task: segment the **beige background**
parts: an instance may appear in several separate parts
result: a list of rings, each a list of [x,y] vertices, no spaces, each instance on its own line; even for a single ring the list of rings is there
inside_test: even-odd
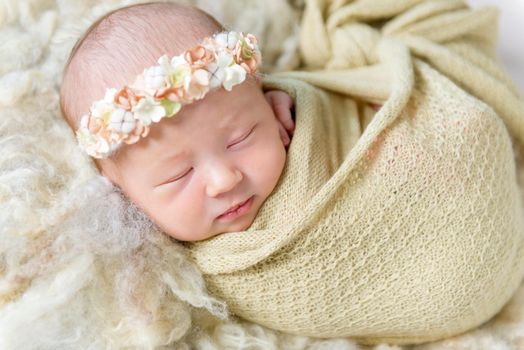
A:
[[[499,34],[499,40],[498,51],[500,59],[515,81],[520,87],[524,94],[524,0],[466,0],[473,7],[477,7],[487,5],[494,5],[500,9]]]

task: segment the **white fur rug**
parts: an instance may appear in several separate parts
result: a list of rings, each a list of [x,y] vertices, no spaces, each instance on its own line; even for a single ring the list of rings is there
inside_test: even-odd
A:
[[[62,68],[72,47],[82,31],[99,16],[112,9],[137,2],[119,0],[0,0],[0,349],[115,349],[124,348],[153,349],[378,349],[484,349],[495,350],[524,349],[524,285],[499,314],[476,330],[439,342],[402,347],[383,344],[372,347],[361,346],[349,339],[322,340],[283,334],[228,316],[225,304],[207,294],[200,274],[176,246],[153,227],[150,222],[114,192],[113,188],[98,175],[92,163],[77,150],[73,134],[59,116],[58,91]],[[211,13],[228,28],[253,32],[261,39],[266,71],[293,69],[299,63],[296,52],[299,17],[303,4],[301,0],[247,0],[242,2],[231,0],[188,0]]]

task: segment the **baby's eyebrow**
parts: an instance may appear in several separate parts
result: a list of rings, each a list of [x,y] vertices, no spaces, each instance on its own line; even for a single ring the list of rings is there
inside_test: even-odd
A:
[[[157,171],[161,166],[167,162],[174,162],[179,161],[184,158],[186,157],[186,153],[182,151],[178,151],[176,152],[170,153],[166,156],[160,158],[160,160],[154,161],[152,163],[150,167],[149,168],[150,170],[156,173],[156,169]]]
[[[224,117],[218,124],[218,128],[220,129],[224,129],[229,128],[233,125],[237,125],[238,119],[239,119],[241,114],[241,110],[237,109],[236,111]]]
[[[172,168],[174,164],[186,157],[186,152],[174,152],[166,156],[161,157],[155,161],[151,161],[148,165],[147,168],[150,175],[151,181],[152,186],[156,187],[156,186],[160,185],[160,181],[166,181],[166,175],[165,170]],[[166,166],[166,164],[170,164],[170,167]],[[167,174],[171,176],[176,174]]]

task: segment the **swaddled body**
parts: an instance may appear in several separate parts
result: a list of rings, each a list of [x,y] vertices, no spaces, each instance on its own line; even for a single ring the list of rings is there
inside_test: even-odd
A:
[[[296,334],[320,337],[352,337],[364,343],[388,342],[402,344],[426,342],[461,333],[485,322],[501,309],[518,287],[524,273],[524,230],[523,211],[510,135],[502,119],[493,109],[458,86],[451,80],[419,59],[410,59],[405,45],[396,40],[385,39],[376,45],[379,62],[370,67],[336,72],[299,72],[285,74],[266,80],[266,87],[285,90],[294,98],[296,106],[296,127],[285,170],[273,194],[262,207],[256,220],[247,231],[227,233],[205,241],[188,244],[188,251],[204,273],[210,291],[225,300],[235,314],[268,327]],[[386,102],[368,125],[363,125],[353,95],[379,101],[384,95],[383,85],[388,87]],[[512,119],[504,114],[511,131],[522,141],[522,120]],[[465,75],[465,86],[475,79]],[[502,84],[497,87],[505,94]]]
[[[296,98],[298,109],[294,139],[288,153],[288,166],[276,190],[247,232],[225,234],[191,245],[191,253],[203,271],[211,292],[226,300],[234,314],[269,327],[292,333],[318,337],[354,337],[363,342],[415,343],[439,339],[465,331],[486,321],[506,303],[521,282],[524,265],[524,226],[510,138],[503,123],[490,108],[464,93],[426,66],[419,64],[416,89],[406,109],[351,171],[348,166],[353,152],[342,143],[334,142],[334,135],[351,140],[361,133],[356,108],[351,108],[339,97],[334,97],[303,83],[290,80],[270,81],[269,85],[285,89]],[[339,120],[344,109],[347,120]]]

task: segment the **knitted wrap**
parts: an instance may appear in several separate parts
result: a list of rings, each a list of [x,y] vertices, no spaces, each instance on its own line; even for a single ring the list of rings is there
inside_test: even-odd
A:
[[[252,226],[247,231],[226,233],[204,241],[183,244],[203,273],[210,292],[226,301],[231,311],[240,317],[283,332],[318,337],[351,337],[364,344],[390,343],[403,344],[427,342],[462,333],[490,319],[512,297],[524,274],[524,214],[512,143],[524,142],[524,108],[518,92],[494,60],[496,12],[491,9],[472,11],[460,1],[335,1],[309,0],[303,17],[301,49],[305,66],[303,71],[276,74],[265,78],[265,87],[286,90],[296,102],[296,126],[284,172],[271,196],[265,202]],[[384,104],[376,114],[363,101]]]

